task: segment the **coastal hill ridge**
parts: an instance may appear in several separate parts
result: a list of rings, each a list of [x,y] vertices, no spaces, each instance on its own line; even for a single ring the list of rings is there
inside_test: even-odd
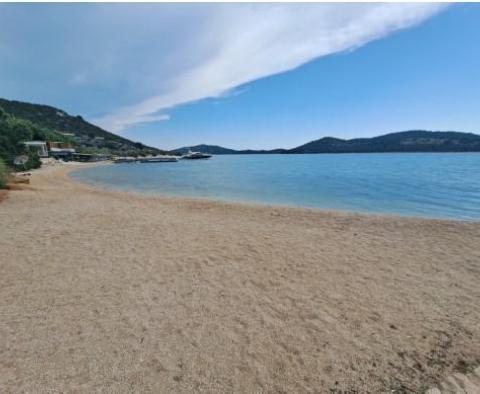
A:
[[[134,142],[128,139],[107,131],[86,121],[79,115],[73,116],[61,109],[46,105],[36,104],[0,98],[0,107],[5,113],[18,119],[26,120],[45,129],[65,135],[73,139],[76,147],[80,148],[84,151],[102,151],[109,153],[122,155],[135,154],[157,154],[163,152],[159,149],[147,146],[139,142]]]
[[[391,133],[369,138],[342,139],[329,136],[315,140],[291,149],[256,150],[252,149],[238,150],[215,145],[204,144],[170,150],[174,153],[182,154],[190,150],[218,155],[227,154],[269,154],[308,153],[366,153],[401,152],[480,152],[480,135],[466,132],[449,131],[410,130]],[[143,155],[164,153],[167,151],[158,148],[147,146],[142,143],[133,141],[103,129],[86,121],[79,115],[73,116],[61,109],[46,105],[36,104],[0,98],[0,107],[5,113],[18,119],[26,120],[48,131],[67,136],[73,140],[76,147],[85,152],[100,152],[121,155]]]
[[[441,131],[411,130],[392,133],[370,138],[343,139],[331,137],[324,137],[291,149],[255,150],[235,150],[213,145],[199,145],[172,150],[183,153],[189,149],[217,155],[226,154],[293,153],[376,153],[399,152],[480,152],[480,134],[452,131]]]

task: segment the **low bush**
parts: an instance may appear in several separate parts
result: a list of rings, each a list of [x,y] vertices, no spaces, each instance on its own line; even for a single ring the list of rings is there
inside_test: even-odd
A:
[[[5,188],[8,180],[8,171],[7,167],[4,162],[0,159],[0,189]]]
[[[0,108],[0,160],[3,160],[4,164],[18,171],[24,171],[40,167],[41,163],[40,159],[36,153],[24,145],[23,142],[35,140],[44,141],[48,140],[50,132],[28,121],[22,119],[18,119],[8,114]],[[18,166],[14,164],[15,156],[26,155],[30,158],[24,165]]]

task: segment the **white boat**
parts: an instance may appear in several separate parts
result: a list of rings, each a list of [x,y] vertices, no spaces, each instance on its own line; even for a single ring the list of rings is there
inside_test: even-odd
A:
[[[154,156],[150,157],[146,157],[138,158],[137,161],[141,163],[153,163],[172,162],[177,162],[179,158],[172,156]]]
[[[180,157],[183,159],[206,159],[212,157],[212,155],[206,153],[198,152],[193,152],[189,150],[188,153],[185,154]]]

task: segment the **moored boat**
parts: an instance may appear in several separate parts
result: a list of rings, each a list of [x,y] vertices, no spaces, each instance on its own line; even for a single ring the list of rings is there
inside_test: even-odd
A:
[[[146,157],[138,158],[137,161],[141,163],[153,163],[172,162],[177,162],[178,160],[176,157],[172,156],[153,156],[151,157]]]
[[[200,152],[196,152],[188,151],[189,152],[181,156],[182,159],[206,159],[212,157],[212,155],[210,154]]]
[[[137,159],[134,157],[118,157],[114,159],[113,158],[113,163],[119,164],[120,163],[134,163]]]

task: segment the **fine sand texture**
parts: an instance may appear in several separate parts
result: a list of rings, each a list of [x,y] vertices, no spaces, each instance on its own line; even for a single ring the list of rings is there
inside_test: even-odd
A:
[[[33,173],[30,184],[21,190],[11,190],[0,207],[0,393],[385,393],[418,393],[439,385],[453,373],[471,374],[480,363],[480,223],[474,223],[379,216],[145,196],[96,189],[70,180],[66,174],[72,166],[46,168]]]

